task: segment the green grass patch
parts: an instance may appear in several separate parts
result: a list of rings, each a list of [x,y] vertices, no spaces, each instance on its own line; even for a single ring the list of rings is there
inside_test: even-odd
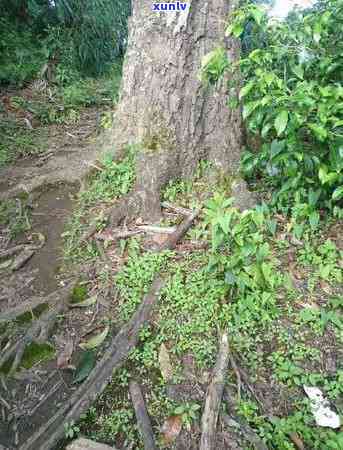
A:
[[[81,236],[95,220],[99,231],[106,223],[103,213],[103,207],[113,202],[120,197],[128,193],[132,187],[135,179],[135,149],[129,147],[126,157],[120,161],[114,161],[113,156],[109,154],[103,159],[103,170],[97,173],[90,179],[88,188],[80,193],[78,206],[75,210],[71,219],[69,222],[63,235],[65,240],[65,256],[66,260],[74,263],[91,259],[98,255],[97,248],[93,242],[86,242],[80,246],[79,244]]]

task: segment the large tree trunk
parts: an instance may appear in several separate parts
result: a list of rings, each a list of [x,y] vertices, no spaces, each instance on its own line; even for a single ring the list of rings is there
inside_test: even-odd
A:
[[[116,150],[121,154],[126,144],[138,144],[140,149],[137,158],[137,180],[133,195],[114,211],[113,221],[121,220],[128,207],[131,212],[138,213],[152,221],[160,217],[160,189],[173,178],[191,176],[201,159],[207,159],[225,172],[237,170],[240,154],[242,133],[240,111],[227,108],[229,89],[227,79],[223,79],[218,87],[205,87],[199,79],[202,57],[219,45],[226,49],[232,61],[239,56],[239,42],[224,38],[226,21],[235,0],[188,0],[186,11],[153,11],[152,1],[133,0],[133,13],[130,19],[128,47],[124,63],[122,88],[112,136]]]

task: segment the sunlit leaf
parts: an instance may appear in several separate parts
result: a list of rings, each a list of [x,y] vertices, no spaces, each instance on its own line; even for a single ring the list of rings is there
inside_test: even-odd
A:
[[[99,334],[89,339],[87,342],[81,343],[79,345],[82,349],[86,350],[90,350],[95,348],[99,346],[103,343],[107,336],[109,331],[109,327],[107,326],[106,326],[103,331]]]
[[[288,122],[288,111],[284,110],[282,110],[277,116],[275,120],[274,125],[278,135],[279,136],[284,132],[287,126]]]

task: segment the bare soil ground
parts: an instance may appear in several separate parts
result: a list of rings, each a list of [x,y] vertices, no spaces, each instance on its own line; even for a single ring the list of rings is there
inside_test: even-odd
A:
[[[0,317],[3,312],[20,306],[38,298],[47,298],[45,306],[47,306],[49,295],[59,290],[68,283],[68,274],[61,275],[63,230],[72,210],[75,196],[87,175],[93,170],[92,166],[100,155],[99,146],[96,142],[96,110],[89,109],[82,111],[79,125],[50,126],[48,132],[47,150],[43,153],[18,160],[14,164],[0,170],[0,202],[14,204],[15,221],[26,221],[24,229],[13,237],[13,217],[0,227],[0,252],[1,256],[0,283]],[[40,363],[40,359],[46,359],[44,354],[31,355],[33,359],[27,363],[30,368],[23,368],[10,379],[1,374],[0,397],[0,443],[10,449],[23,445],[34,429],[45,421],[53,411],[52,405],[57,405],[65,400],[70,394],[71,372],[61,372],[56,369],[56,356],[65,346],[67,341],[72,343],[85,324],[79,323],[76,308],[66,329],[62,326],[54,330],[51,341],[53,353],[48,355],[49,361]],[[26,317],[14,327],[1,323],[1,355],[5,354],[18,337],[23,336],[26,328],[36,313],[32,307],[32,317]],[[16,271],[13,266],[21,257],[28,248],[34,248],[31,256]],[[8,250],[18,246],[18,252],[6,254]]]

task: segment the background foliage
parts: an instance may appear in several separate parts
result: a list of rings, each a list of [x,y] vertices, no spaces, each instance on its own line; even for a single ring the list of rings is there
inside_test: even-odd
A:
[[[342,80],[343,54],[343,3],[339,0],[324,0],[316,3],[313,9],[292,12],[285,21],[272,20],[263,8],[250,2],[235,11],[227,28],[227,35],[243,39],[243,50],[241,59],[236,63],[225,64],[218,53],[203,64],[203,72],[211,74],[210,81],[221,76],[223,67],[227,66],[234,74],[239,68],[243,81],[238,98],[229,99],[231,107],[243,104],[243,116],[250,136],[248,148],[243,157],[242,164],[243,174],[252,180],[262,179],[267,185],[267,190],[273,189],[271,204],[284,211],[292,214],[299,236],[302,230],[299,221],[308,220],[314,229],[319,225],[320,211],[328,210],[340,217],[343,194],[343,93]]]
[[[57,0],[53,2],[48,0],[0,0],[0,13],[1,17],[0,36],[0,84],[17,84],[21,85],[25,82],[31,80],[48,61],[54,64],[60,71],[60,75],[64,80],[82,75],[89,76],[95,76],[103,74],[111,65],[115,59],[122,54],[125,48],[127,35],[127,18],[130,12],[130,0],[90,0],[86,2],[77,0]]]

